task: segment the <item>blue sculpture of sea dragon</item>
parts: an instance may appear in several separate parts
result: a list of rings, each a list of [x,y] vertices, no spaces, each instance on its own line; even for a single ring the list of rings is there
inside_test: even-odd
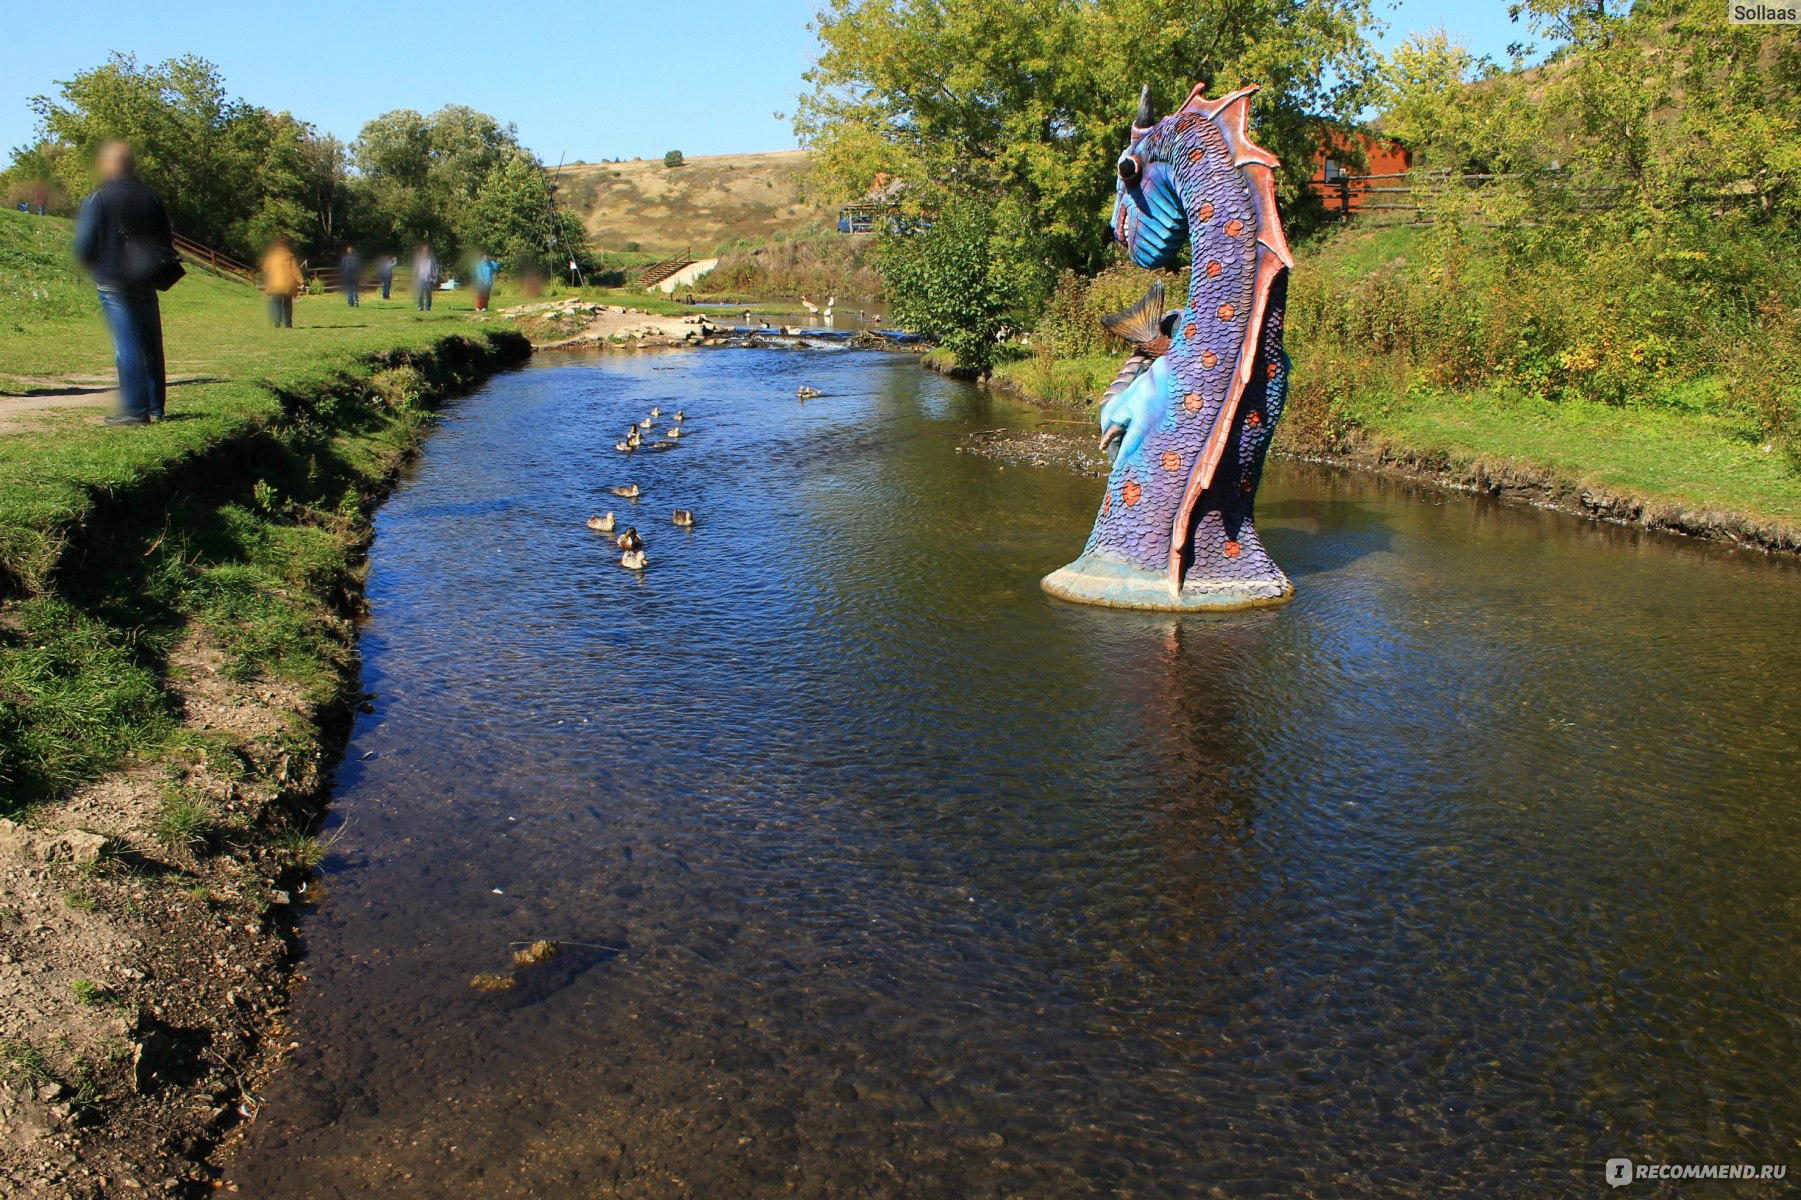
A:
[[[1188,307],[1166,317],[1159,284],[1137,307],[1107,320],[1108,327],[1134,343],[1134,351],[1100,405],[1102,445],[1119,444],[1098,517],[1081,557],[1043,579],[1045,589],[1062,598],[1101,605],[1161,610],[1234,609],[1282,604],[1293,595],[1293,585],[1265,552],[1251,517],[1265,456],[1286,395],[1289,361],[1281,346],[1286,285],[1292,261],[1277,211],[1274,189],[1276,158],[1250,140],[1247,125],[1252,86],[1210,101],[1199,83],[1178,111],[1157,121],[1145,88],[1126,152],[1120,157],[1112,230],[1141,268],[1169,268],[1186,240],[1193,242]]]

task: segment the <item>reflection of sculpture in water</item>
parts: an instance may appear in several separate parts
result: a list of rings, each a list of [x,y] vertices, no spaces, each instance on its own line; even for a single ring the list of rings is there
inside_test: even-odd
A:
[[[1280,604],[1293,595],[1293,585],[1266,554],[1251,518],[1266,451],[1285,398],[1289,363],[1281,344],[1289,254],[1275,203],[1272,174],[1278,160],[1251,141],[1246,127],[1252,87],[1209,101],[1200,84],[1171,116],[1155,120],[1146,88],[1127,151],[1121,156],[1112,228],[1139,267],[1168,268],[1191,239],[1193,263],[1186,310],[1164,315],[1159,285],[1134,309],[1107,321],[1110,329],[1134,344],[1134,351],[1101,404],[1102,445],[1118,442],[1118,452],[1093,531],[1080,558],[1044,579],[1045,589],[1067,599],[1110,606],[1172,610],[1245,608]]]

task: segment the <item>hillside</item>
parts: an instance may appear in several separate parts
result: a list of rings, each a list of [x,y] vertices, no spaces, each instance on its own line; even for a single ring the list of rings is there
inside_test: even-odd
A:
[[[560,199],[581,214],[596,251],[616,253],[634,248],[660,257],[692,252],[698,258],[737,241],[766,242],[836,221],[835,207],[807,203],[801,189],[811,157],[803,150],[756,154],[695,156],[679,167],[667,168],[660,159],[563,166]]]

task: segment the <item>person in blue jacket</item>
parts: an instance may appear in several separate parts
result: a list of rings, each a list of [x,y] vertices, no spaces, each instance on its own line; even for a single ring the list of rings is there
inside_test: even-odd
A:
[[[477,260],[474,269],[475,311],[484,313],[488,308],[489,298],[498,274],[499,264],[492,256],[484,252]]]

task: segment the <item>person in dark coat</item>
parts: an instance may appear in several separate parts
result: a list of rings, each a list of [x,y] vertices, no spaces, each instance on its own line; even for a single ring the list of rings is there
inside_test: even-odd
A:
[[[101,147],[98,163],[103,182],[80,207],[75,236],[75,255],[93,278],[114,343],[119,383],[119,411],[105,419],[110,425],[142,425],[163,419],[167,386],[158,290],[169,286],[181,271],[166,210],[157,194],[135,177],[135,158],[130,144],[115,140]]]
[[[353,245],[346,245],[340,263],[340,281],[349,307],[358,307],[360,298],[360,279],[361,263]]]

